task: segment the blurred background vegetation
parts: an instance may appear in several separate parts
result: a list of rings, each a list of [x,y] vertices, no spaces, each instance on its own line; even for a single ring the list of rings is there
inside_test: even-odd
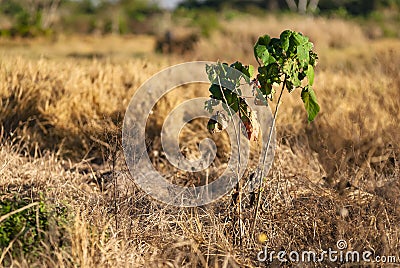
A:
[[[158,0],[19,0],[0,0],[0,36],[5,37],[18,37],[53,36],[72,33],[85,34],[159,34],[176,21],[184,22],[185,26],[196,27],[202,35],[207,37],[213,29],[217,29],[220,18],[228,20],[242,13],[249,13],[255,16],[261,16],[271,13],[286,13],[290,12],[316,16],[338,17],[356,21],[367,28],[372,23],[379,26],[381,31],[381,36],[388,37],[400,37],[400,0],[268,0],[249,0],[245,1],[229,0]]]

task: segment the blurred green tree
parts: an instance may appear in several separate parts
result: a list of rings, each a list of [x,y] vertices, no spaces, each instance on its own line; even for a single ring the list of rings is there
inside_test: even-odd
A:
[[[319,11],[324,12],[334,12],[343,8],[348,13],[352,15],[366,15],[381,7],[394,6],[400,7],[400,0],[250,0],[246,1],[230,0],[183,0],[179,6],[191,9],[195,8],[208,7],[218,9],[222,9],[226,7],[245,10],[250,6],[255,6],[269,10],[288,9],[294,12],[306,13],[307,12],[315,12]]]

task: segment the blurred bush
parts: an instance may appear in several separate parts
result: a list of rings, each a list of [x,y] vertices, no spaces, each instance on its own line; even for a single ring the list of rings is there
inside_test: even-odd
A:
[[[150,31],[154,24],[149,23],[155,15],[160,14],[161,10],[158,5],[146,0],[128,0],[106,1],[80,0],[76,1],[70,0],[11,0],[0,2],[0,32],[1,36],[12,37],[18,36],[25,37],[32,37],[45,34],[68,32],[71,33],[90,34],[97,33],[104,34],[113,33],[117,34],[134,33],[140,33]]]

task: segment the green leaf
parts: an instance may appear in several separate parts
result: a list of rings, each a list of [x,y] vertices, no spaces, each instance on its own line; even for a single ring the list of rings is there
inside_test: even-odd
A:
[[[269,44],[271,40],[270,36],[269,35],[265,35],[260,37],[259,38],[256,44],[257,45],[265,45],[265,46],[269,45]]]
[[[307,37],[303,35],[301,34],[303,33],[297,32],[293,32],[292,35],[293,39],[292,40],[294,41],[295,45],[305,45],[309,41],[308,37]]]
[[[266,50],[266,48],[269,44],[271,39],[269,35],[260,36],[258,40],[254,46],[253,51],[254,49],[254,55],[258,63],[259,63],[258,60],[259,57],[257,51],[260,49],[257,47],[264,46]]]
[[[259,82],[261,87],[260,89],[263,94],[267,97],[268,95],[271,99],[273,93],[272,86],[275,83],[280,84],[281,82],[281,73],[279,69],[279,65],[277,63],[273,63],[266,66],[259,67],[258,69],[259,75],[258,73],[257,78]]]
[[[236,89],[236,85],[235,80],[238,82],[239,78],[239,77],[236,79],[234,80],[232,79],[231,79],[228,74],[227,77],[223,77],[219,79],[220,83],[223,88],[228,88],[234,90]],[[233,76],[237,74],[237,73],[229,75],[235,78]]]
[[[301,86],[301,82],[299,78],[299,74],[298,74],[297,70],[293,72],[292,76],[288,78],[292,83],[295,88],[297,88]],[[291,92],[291,90],[288,91]]]
[[[280,40],[281,44],[283,50],[286,51],[288,50],[290,42],[290,36],[292,35],[292,31],[288,30],[286,30],[282,32],[280,36]]]
[[[312,42],[307,41],[304,45],[304,48],[305,46],[306,50],[311,51],[312,51],[312,50],[314,46]],[[308,41],[308,38],[307,39]]]
[[[244,77],[247,82],[250,82],[250,78],[254,75],[254,67],[251,65],[246,66],[241,63],[242,62],[236,61],[235,63],[231,64],[230,68],[231,67],[239,71],[245,75],[245,77]],[[234,76],[233,74],[229,76]]]
[[[308,65],[309,59],[309,51],[304,45],[300,45],[298,46],[297,47],[297,56],[299,60],[301,65],[304,67],[306,67]]]
[[[234,103],[237,102],[236,93],[234,97],[233,94],[233,93],[229,91],[230,92],[224,91],[224,96],[226,100],[226,101],[229,106]]]
[[[271,52],[274,52],[269,50],[269,47],[270,43],[273,43],[269,36],[265,34],[265,36],[259,38],[257,42],[254,47],[254,54],[256,58],[259,63],[258,59],[261,59],[263,65],[268,65],[268,64],[276,62],[276,60],[272,54],[271,56]]]
[[[306,70],[307,80],[308,78],[308,83],[311,87],[313,85],[314,81],[314,69],[312,65],[308,65],[308,69]]]
[[[301,93],[301,97],[304,103],[304,105],[308,115],[308,122],[312,122],[320,110],[320,107],[317,102],[316,96],[312,88],[307,86],[308,87],[303,88],[302,92]]]
[[[260,45],[256,47],[256,54],[258,58],[262,60],[263,65],[268,65],[269,61],[270,55],[268,51],[266,46],[262,45]]]
[[[281,48],[281,43],[280,39],[276,38],[272,38],[270,41],[269,45],[267,46],[275,49]]]
[[[224,99],[223,98],[222,92],[220,86],[215,84],[212,84],[210,88],[209,89],[209,90],[214,98],[220,100]]]
[[[249,78],[253,77],[255,73],[255,69],[254,66],[250,65],[249,64],[248,69]]]
[[[289,59],[284,62],[284,64],[280,67],[282,68],[282,72],[288,76],[290,76],[293,64],[293,60],[291,59]]]
[[[280,77],[281,77],[281,73],[279,67],[280,66],[276,63],[273,63],[266,66],[259,67],[258,70],[259,73],[263,78],[265,80],[272,84],[273,82],[279,83],[281,82]]]

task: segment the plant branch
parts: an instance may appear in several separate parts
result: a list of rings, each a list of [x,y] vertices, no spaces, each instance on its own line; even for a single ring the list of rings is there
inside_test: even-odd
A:
[[[12,240],[6,248],[5,248],[0,257],[0,264],[2,264],[4,259],[6,255],[12,247],[14,243],[22,234],[25,230],[26,226],[26,223],[24,223],[24,225],[19,232]],[[33,202],[31,205],[34,204]],[[26,209],[26,207],[23,208]]]
[[[234,129],[235,134],[237,138],[240,138],[239,133],[237,130],[236,126],[233,120],[233,115],[230,106],[229,107],[228,102],[226,98],[226,97],[222,88],[221,82],[219,76],[218,78],[217,76],[219,85],[223,98],[223,99],[225,103],[228,108],[228,111],[231,122],[233,123]],[[241,153],[240,146],[238,146],[238,151],[239,157]],[[238,181],[239,179],[239,172],[237,175]],[[240,157],[237,159],[240,160]],[[240,145],[239,143],[238,145]]]
[[[238,217],[239,225],[238,223],[239,233],[239,243],[242,247],[242,232],[243,228],[242,223],[242,189],[241,178],[239,177],[240,171],[240,165],[241,159],[240,150],[239,150],[237,170],[238,178],[237,186],[236,188],[238,201],[237,199],[237,209]],[[237,94],[237,99],[239,110],[238,108],[239,120],[241,120],[241,113],[240,109],[241,109],[239,96]],[[241,144],[240,143],[240,133],[239,131],[237,139],[238,144],[238,148],[240,148]]]
[[[285,75],[283,83],[280,94],[278,99],[273,118],[272,123],[270,130],[266,147],[263,157],[263,159],[261,167],[261,173],[258,178],[259,180],[259,189],[254,216],[253,220],[252,233],[254,235],[255,228],[259,212],[259,208],[262,195],[262,190],[261,192],[263,182],[264,172],[264,168],[271,142],[272,138],[273,130],[274,130],[277,118],[279,107],[281,103],[281,99],[284,91],[287,77]],[[260,167],[258,167],[258,174],[260,171]]]
[[[10,212],[0,217],[0,222],[4,221],[4,220],[13,215],[20,212],[25,210],[29,208],[34,206],[39,205],[39,202],[34,202],[32,203],[27,205],[23,207]]]
[[[219,76],[217,76],[219,85],[224,101],[227,105],[230,118],[231,122],[233,123],[234,129],[235,134],[237,138],[238,150],[238,155],[237,176],[237,187],[236,191],[240,189],[240,157],[241,153],[240,146],[240,132],[238,131],[234,121],[233,120],[233,114],[228,104],[228,102],[224,93]],[[241,232],[242,228],[241,221],[241,209],[240,206],[238,210],[239,220],[239,235],[240,245],[242,240]],[[239,103],[239,121],[240,119],[240,101]],[[238,191],[239,196],[237,197],[240,198],[240,193]],[[239,206],[241,205],[239,201]]]

